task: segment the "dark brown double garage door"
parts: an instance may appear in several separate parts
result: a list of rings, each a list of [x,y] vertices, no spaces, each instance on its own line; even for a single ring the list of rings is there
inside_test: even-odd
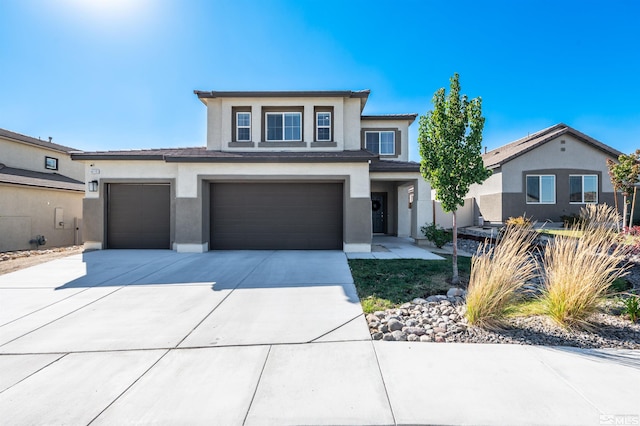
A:
[[[277,183],[252,183],[210,183],[210,248],[214,250],[248,249],[342,249],[343,235],[343,183]],[[134,184],[110,184],[107,189],[107,247],[112,248],[170,248],[171,197],[169,185]]]
[[[303,183],[212,183],[210,199],[211,230],[210,245],[212,249],[342,249],[343,235],[343,185],[339,183]]]

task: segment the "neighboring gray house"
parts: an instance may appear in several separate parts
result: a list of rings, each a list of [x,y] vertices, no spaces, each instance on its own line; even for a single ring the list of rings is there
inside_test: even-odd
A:
[[[419,164],[408,161],[408,128],[417,114],[362,115],[370,91],[351,91],[217,92],[196,90],[196,95],[207,108],[207,146],[188,148],[74,153],[71,158],[85,163],[88,186],[84,200],[85,247],[94,249],[115,248],[170,248],[183,252],[200,252],[217,249],[338,249],[350,252],[370,251],[373,232],[421,238],[420,228],[431,216],[430,186],[419,173]]]
[[[563,215],[577,214],[584,205],[590,203],[605,203],[614,205],[614,191],[608,175],[606,158],[618,159],[620,152],[564,124],[560,123],[503,146],[490,151],[483,155],[484,165],[494,173],[481,185],[472,185],[468,197],[474,199],[474,221],[479,216],[490,222],[503,222],[510,217],[525,215],[539,221],[560,221]]]
[[[65,246],[82,243],[80,232],[82,213],[82,201],[84,194],[84,169],[81,164],[71,161],[70,154],[72,148],[5,130],[0,128],[0,252],[28,249],[37,247],[35,241],[37,236],[45,236],[47,247]]]

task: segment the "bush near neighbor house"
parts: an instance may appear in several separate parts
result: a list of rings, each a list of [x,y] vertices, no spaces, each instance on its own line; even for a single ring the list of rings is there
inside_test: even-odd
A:
[[[577,221],[570,229],[581,233],[583,237],[575,238],[558,235],[546,245],[543,257],[544,274],[543,278],[544,286],[542,301],[546,314],[564,327],[589,328],[588,317],[596,311],[600,299],[604,297],[612,284],[626,273],[625,258],[630,248],[629,245],[615,243],[619,236],[614,232],[617,221],[617,215],[614,209],[605,205],[589,205],[581,210],[581,217],[585,220]]]
[[[531,219],[527,218],[524,216],[519,216],[517,217],[509,217],[505,223],[508,226],[532,226],[532,222]]]
[[[436,247],[441,248],[447,243],[452,241],[452,231],[447,230],[434,223],[432,223],[421,227],[421,231],[425,236],[427,240],[433,243]]]
[[[500,243],[490,248],[488,244],[481,245],[473,259],[466,303],[467,307],[466,317],[470,324],[491,329],[501,328],[505,316],[509,308],[515,304],[521,297],[521,289],[527,281],[535,277],[536,263],[530,254],[530,248],[535,237],[531,225],[521,226],[511,224],[506,226]]]

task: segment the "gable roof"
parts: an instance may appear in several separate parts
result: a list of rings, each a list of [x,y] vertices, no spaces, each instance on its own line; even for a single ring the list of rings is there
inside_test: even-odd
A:
[[[0,164],[0,183],[5,183],[29,186],[47,188],[84,192],[84,183],[66,176],[55,173],[47,173],[9,167]]]
[[[482,155],[485,167],[492,169],[496,168],[538,147],[551,140],[563,135],[568,134],[573,136],[585,143],[617,159],[621,152],[563,123],[560,123],[532,134],[490,151]]]
[[[0,129],[0,137],[6,138],[14,141],[28,144],[64,153],[69,153],[73,151],[77,151],[77,149],[54,143],[50,142],[24,135],[4,129]]]

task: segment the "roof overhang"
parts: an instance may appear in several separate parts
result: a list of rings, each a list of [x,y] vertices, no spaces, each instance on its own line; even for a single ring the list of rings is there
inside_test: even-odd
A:
[[[348,91],[344,90],[340,91],[206,91],[194,90],[194,93],[206,105],[206,99],[225,98],[311,98],[330,97],[357,98],[361,99],[361,112],[367,101],[370,91],[369,89],[357,91]]]

